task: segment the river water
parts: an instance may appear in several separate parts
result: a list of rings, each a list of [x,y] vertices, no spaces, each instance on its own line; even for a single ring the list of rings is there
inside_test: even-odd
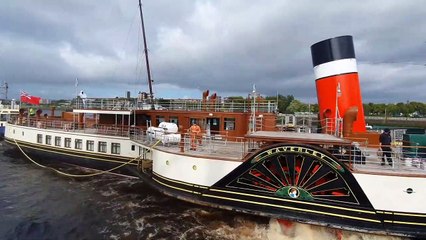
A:
[[[17,151],[12,150],[5,142],[0,142],[0,239],[187,239],[274,239],[283,240],[298,239],[302,240],[338,239],[338,235],[333,229],[302,224],[294,224],[289,227],[279,224],[277,220],[204,207],[184,202],[162,195],[151,189],[136,179],[131,179],[110,175],[105,175],[83,179],[78,179],[61,176],[51,171],[37,167],[31,163]],[[395,237],[389,237],[343,231],[341,239],[402,239]],[[85,170],[74,167],[63,165],[57,165],[62,171],[77,173]]]

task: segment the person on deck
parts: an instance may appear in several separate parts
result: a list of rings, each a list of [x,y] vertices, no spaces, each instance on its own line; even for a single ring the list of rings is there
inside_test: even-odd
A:
[[[382,161],[381,165],[385,165],[385,157],[391,167],[393,164],[392,158],[391,155],[392,150],[391,147],[391,141],[392,141],[390,133],[390,129],[386,128],[379,138],[380,146],[381,149],[383,154],[382,155]]]
[[[29,110],[29,114],[31,117],[35,116],[35,112],[36,113],[35,109],[31,108]]]
[[[191,147],[190,149],[195,151],[196,150],[197,138],[200,136],[198,136],[201,132],[201,128],[195,123],[193,123],[191,127],[189,129],[191,140]]]

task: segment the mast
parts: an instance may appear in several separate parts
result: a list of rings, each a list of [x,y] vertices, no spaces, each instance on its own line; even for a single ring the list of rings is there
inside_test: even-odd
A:
[[[154,104],[153,97],[152,82],[150,69],[149,62],[147,46],[146,38],[145,34],[145,30],[143,17],[142,6],[141,0],[139,0],[139,8],[141,21],[141,25],[143,37],[144,47],[145,60],[146,64],[148,78],[149,92],[150,103],[152,104],[152,107],[154,107],[153,102]]]
[[[6,98],[4,99],[8,99],[8,87],[9,89],[8,84],[5,80],[2,85],[1,84],[0,88],[2,92],[2,95]]]

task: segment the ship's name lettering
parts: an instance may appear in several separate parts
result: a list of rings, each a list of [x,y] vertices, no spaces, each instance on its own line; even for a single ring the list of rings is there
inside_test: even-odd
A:
[[[325,154],[312,149],[302,147],[288,146],[282,146],[274,148],[265,151],[261,153],[255,157],[255,161],[257,162],[261,160],[270,155],[283,152],[287,152],[302,153],[324,160],[326,160],[333,161]]]

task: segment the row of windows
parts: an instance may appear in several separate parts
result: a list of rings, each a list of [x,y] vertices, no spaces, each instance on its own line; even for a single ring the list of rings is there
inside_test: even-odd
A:
[[[231,131],[235,130],[235,123],[236,119],[234,118],[224,118],[223,125],[223,130],[231,130]],[[155,119],[157,125],[166,120],[165,116],[156,115]],[[219,126],[220,120],[219,118],[211,118],[211,124],[216,126],[218,127],[217,130],[219,130]],[[179,126],[178,117],[176,116],[170,116],[169,118],[169,122],[174,123]],[[190,118],[189,124],[196,123],[199,125],[203,125],[202,124],[198,118]]]
[[[99,152],[106,153],[107,151],[107,142],[101,141],[99,141],[97,151]],[[111,153],[114,154],[120,154],[120,143],[111,143]],[[92,140],[86,140],[86,144],[85,147],[87,151],[94,151],[95,149],[95,142]],[[75,139],[74,142],[74,149],[77,149],[82,150],[83,148],[83,140],[81,139]],[[72,148],[72,139],[70,138],[65,137],[64,140],[64,147],[67,148]],[[45,144],[50,145],[52,145],[52,136],[46,134],[45,139]],[[54,142],[55,146],[61,147],[61,137],[57,136],[55,136]],[[41,134],[37,134],[37,143],[43,144],[43,135]],[[134,146],[132,146],[132,150],[134,150]]]

